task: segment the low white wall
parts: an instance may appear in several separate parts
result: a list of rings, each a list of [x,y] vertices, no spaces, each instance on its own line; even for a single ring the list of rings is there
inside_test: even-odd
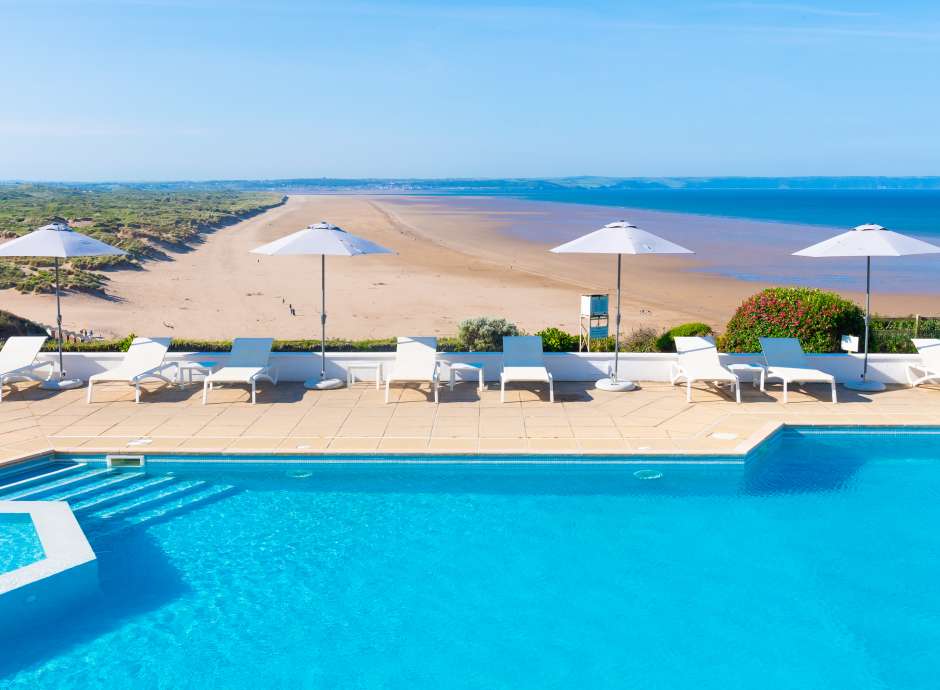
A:
[[[613,355],[608,353],[545,353],[546,365],[558,381],[590,381],[605,376]],[[620,377],[643,381],[668,381],[671,362],[676,361],[676,355],[664,353],[620,353]],[[287,381],[302,381],[320,372],[320,355],[315,353],[273,353],[271,363],[278,368],[280,379]],[[906,365],[920,362],[918,355],[892,354],[875,354],[869,356],[869,378],[887,383],[906,383]],[[116,367],[123,357],[122,353],[65,353],[65,365],[68,375],[86,379],[92,374]],[[862,355],[837,353],[808,356],[811,365],[834,375],[839,382],[859,378],[862,367]],[[382,362],[387,370],[394,358],[394,353],[327,352],[327,374],[345,379],[347,365],[366,362]],[[443,361],[483,363],[486,380],[498,381],[502,357],[501,353],[486,352],[440,353]],[[228,353],[170,353],[167,361],[212,360],[224,365]],[[720,357],[725,364],[763,361],[759,354],[724,354]],[[372,372],[362,370],[356,374],[367,380],[373,376]],[[44,352],[41,357],[46,360],[54,359],[57,355]],[[443,373],[445,380],[448,374],[446,367]]]

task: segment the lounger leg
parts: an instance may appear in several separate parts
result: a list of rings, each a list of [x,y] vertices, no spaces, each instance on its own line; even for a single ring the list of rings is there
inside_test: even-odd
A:
[[[783,382],[783,401],[786,405],[788,402],[788,383],[786,379],[784,379]]]
[[[501,403],[505,403],[505,381],[503,377],[501,377]]]
[[[86,399],[86,403],[90,404],[92,401],[92,393],[93,381],[89,380]]]
[[[140,399],[140,384],[139,382],[135,382],[135,403],[139,403]]]
[[[256,381],[252,379],[251,386],[251,400],[252,404],[256,404]]]
[[[549,378],[549,382],[550,402],[554,402],[553,379],[553,377],[550,373]]]
[[[439,403],[439,381],[435,379],[433,382],[434,394],[434,401],[436,404]]]
[[[203,393],[202,403],[204,406],[207,402],[207,394],[210,386],[210,382],[206,379],[204,380]]]
[[[834,380],[831,382],[832,402],[833,404],[837,403],[837,386]]]
[[[692,401],[692,381],[687,379],[687,385],[686,383],[687,393],[687,403],[691,403]]]
[[[735,390],[736,399],[736,403],[740,404],[741,402],[740,380],[736,380],[734,384]]]

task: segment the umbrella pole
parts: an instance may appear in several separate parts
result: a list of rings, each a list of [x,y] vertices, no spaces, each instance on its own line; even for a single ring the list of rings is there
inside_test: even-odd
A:
[[[597,389],[613,392],[619,392],[633,390],[636,385],[631,381],[619,379],[619,339],[621,320],[622,262],[622,255],[617,253],[617,272],[616,309],[614,341],[614,361],[613,368],[608,370],[608,376],[596,382]]]
[[[862,378],[863,381],[867,380],[867,376],[869,349],[870,318],[871,304],[871,283],[870,279],[871,273],[871,258],[869,255],[866,259],[866,299],[865,322],[865,330],[864,334],[865,344],[864,358]]]
[[[55,289],[57,313],[57,333],[60,379],[65,379],[65,374],[63,360],[63,336],[60,297],[59,258],[54,256]]]
[[[622,266],[622,254],[617,254],[617,308],[615,326],[615,356],[613,376],[614,383],[619,382],[619,338],[621,323],[621,288]]]
[[[325,280],[325,255],[321,254],[321,342],[321,381],[326,379],[325,364],[325,340],[326,308],[325,293],[326,289]]]

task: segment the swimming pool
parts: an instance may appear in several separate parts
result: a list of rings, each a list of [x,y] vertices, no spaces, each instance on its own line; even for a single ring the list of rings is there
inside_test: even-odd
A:
[[[933,688],[940,653],[940,434],[933,430],[916,432],[799,429],[780,434],[743,464],[676,465],[653,461],[643,465],[572,463],[539,465],[395,464],[149,464],[146,473],[74,464],[82,458],[58,458],[54,485],[30,499],[67,495],[98,555],[102,594],[61,621],[0,641],[0,674],[6,688],[707,688]]]
[[[0,574],[9,572],[44,558],[45,554],[31,518],[28,514],[0,514]]]

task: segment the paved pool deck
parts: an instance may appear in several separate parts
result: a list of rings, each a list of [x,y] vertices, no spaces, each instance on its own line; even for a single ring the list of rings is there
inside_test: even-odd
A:
[[[507,391],[507,403],[500,403],[498,386],[492,385],[480,395],[472,384],[461,384],[452,392],[442,386],[439,405],[432,402],[426,387],[394,388],[391,404],[384,404],[384,392],[367,383],[336,391],[306,391],[300,383],[262,384],[253,406],[244,387],[222,387],[212,392],[207,406],[201,403],[201,387],[176,388],[155,384],[146,388],[139,405],[133,402],[133,388],[119,383],[95,386],[95,403],[85,403],[85,389],[55,393],[44,391],[34,384],[16,384],[0,404],[0,465],[46,452],[315,453],[517,453],[738,454],[747,452],[782,424],[855,425],[940,425],[940,387],[892,387],[879,394],[859,394],[839,387],[840,404],[832,405],[826,385],[791,391],[789,404],[784,404],[779,386],[765,392],[742,384],[742,405],[704,386],[694,389],[693,404],[686,403],[684,388],[643,381],[637,391],[611,394],[593,389],[593,383],[558,383],[555,404],[547,402],[547,392],[529,388]]]

